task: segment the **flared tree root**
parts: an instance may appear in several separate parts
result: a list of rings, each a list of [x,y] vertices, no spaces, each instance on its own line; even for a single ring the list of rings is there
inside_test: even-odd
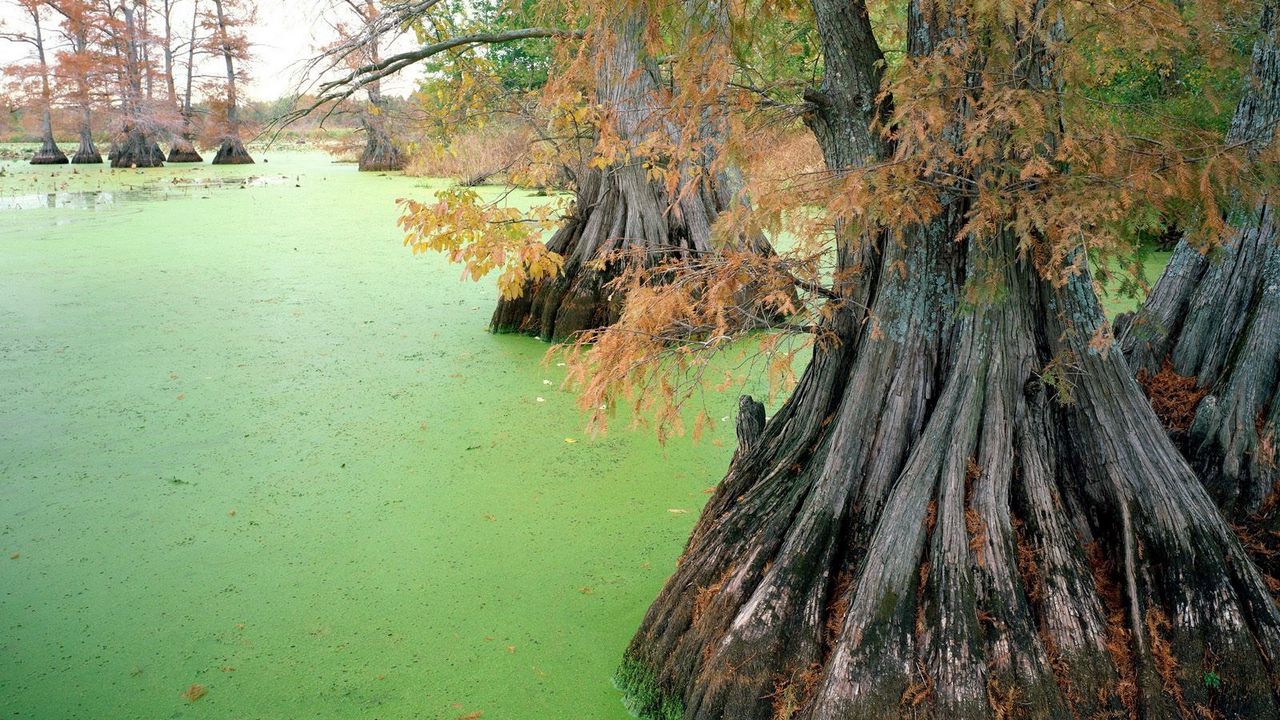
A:
[[[1011,240],[1003,248],[1004,263],[925,241],[886,249],[872,310],[880,329],[819,350],[793,398],[769,422],[761,438],[738,457],[702,515],[682,558],[632,642],[617,677],[635,712],[664,720],[850,720],[890,718],[1280,718],[1273,665],[1280,650],[1280,617],[1267,585],[1197,479],[1170,443],[1117,350],[1090,346],[1105,321],[1087,277],[1075,277],[1062,289],[1042,281],[1015,256]],[[962,312],[958,279],[1002,266],[1009,294],[998,303]],[[899,261],[909,269],[910,282],[887,270]]]
[[[237,138],[230,138],[222,141],[211,164],[216,165],[229,165],[254,164],[254,161],[247,151],[242,141]]]

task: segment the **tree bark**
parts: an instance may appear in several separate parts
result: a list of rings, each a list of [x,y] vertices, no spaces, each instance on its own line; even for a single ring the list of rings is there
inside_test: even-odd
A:
[[[1188,394],[1178,411],[1195,415],[1187,427],[1169,427],[1172,436],[1227,515],[1241,521],[1262,511],[1273,515],[1278,501],[1277,432],[1280,428],[1280,227],[1277,223],[1275,193],[1231,215],[1232,231],[1224,245],[1204,254],[1184,239],[1177,245],[1169,265],[1140,311],[1117,322],[1121,343],[1132,368],[1148,380],[1169,372],[1194,380],[1200,391]],[[1246,145],[1255,156],[1274,142],[1274,127],[1280,120],[1280,47],[1277,43],[1277,4],[1272,0],[1264,4],[1249,73],[1227,137],[1228,145]]]
[[[794,395],[768,422],[760,439],[738,455],[705,509],[676,568],[630,644],[617,679],[641,716],[685,720],[841,720],[890,718],[1175,718],[1205,711],[1215,717],[1280,718],[1271,666],[1280,649],[1280,616],[1261,575],[1159,423],[1118,348],[1098,348],[1095,339],[1106,322],[1087,273],[1076,274],[1063,286],[1043,280],[1009,233],[957,243],[969,200],[946,196],[940,216],[897,237],[841,238],[840,264],[869,261],[830,320],[841,342],[820,344]],[[864,4],[847,0],[813,0],[828,65],[813,122],[831,163],[852,167],[885,151],[856,143],[873,138],[866,122],[878,114],[878,56]],[[946,4],[917,0],[908,12],[909,53],[924,56],[942,38],[959,32]],[[1048,52],[1031,37],[1016,36],[1021,55],[1004,75],[1043,91]],[[964,287],[975,280],[999,282],[1000,302],[962,303]]]
[[[518,298],[500,301],[491,321],[492,331],[525,333],[556,341],[613,323],[621,313],[623,298],[612,294],[607,286],[621,269],[616,262],[601,262],[617,253],[635,253],[645,263],[656,264],[666,259],[693,257],[715,251],[710,231],[718,214],[741,199],[730,175],[699,183],[695,190],[674,197],[652,178],[642,161],[635,159],[602,167],[588,166],[579,178],[574,209],[571,215],[547,243],[548,249],[565,257],[563,272],[554,279],[527,286]],[[616,11],[606,57],[597,70],[596,102],[606,113],[618,138],[629,146],[649,134],[665,131],[654,108],[658,87],[658,70],[644,47],[648,19],[644,5],[625,4]],[[770,252],[763,237],[741,238],[744,249]]]

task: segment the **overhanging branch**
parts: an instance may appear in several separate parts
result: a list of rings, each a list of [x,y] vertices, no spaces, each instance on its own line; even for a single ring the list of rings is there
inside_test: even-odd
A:
[[[582,39],[584,31],[542,27],[496,32],[487,32],[464,35],[423,46],[417,49],[392,55],[378,62],[357,68],[341,78],[321,84],[317,98],[310,106],[293,111],[282,118],[282,124],[287,124],[308,115],[325,105],[336,105],[354,94],[362,88],[392,75],[409,66],[450,50],[465,49],[480,45],[500,44],[531,39],[558,38]]]

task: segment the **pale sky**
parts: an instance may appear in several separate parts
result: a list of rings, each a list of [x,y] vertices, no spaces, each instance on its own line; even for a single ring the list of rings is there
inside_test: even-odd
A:
[[[294,91],[299,81],[300,61],[312,56],[316,48],[332,41],[333,33],[323,18],[322,9],[328,5],[324,0],[258,0],[258,22],[249,34],[253,47],[254,58],[248,68],[250,81],[244,92],[254,100],[271,100]],[[16,8],[11,0],[0,0],[0,22],[15,28],[25,28],[28,21],[22,12]],[[0,41],[0,65],[5,65],[22,59],[30,51],[27,45]],[[407,77],[394,81],[384,81],[383,90],[385,94],[405,95],[412,87],[412,81],[420,75],[412,73]],[[206,58],[205,73],[222,72],[221,60]],[[416,45],[411,37],[400,39],[391,51],[399,51]],[[185,9],[177,11],[178,17],[189,17],[190,5],[184,2]]]

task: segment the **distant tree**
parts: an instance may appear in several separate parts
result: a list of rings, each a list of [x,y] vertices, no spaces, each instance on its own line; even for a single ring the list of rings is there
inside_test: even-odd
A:
[[[62,94],[70,104],[78,108],[80,113],[79,132],[79,145],[70,162],[74,164],[99,164],[104,161],[94,141],[93,122],[93,111],[100,94],[95,88],[109,82],[111,70],[109,57],[102,50],[103,37],[99,27],[103,24],[98,5],[92,0],[50,0],[47,4],[62,17],[59,30],[66,41],[67,49],[57,53],[57,74],[66,87]]]
[[[364,66],[380,64],[382,58],[381,47],[386,38],[377,30],[382,12],[373,0],[336,0],[332,5],[338,16],[332,24],[339,37],[336,46],[347,46],[356,50],[346,55],[345,64],[352,70]],[[405,160],[402,152],[393,139],[388,127],[388,105],[382,94],[381,80],[374,80],[365,86],[368,102],[358,113],[361,128],[365,136],[365,145],[357,165],[361,171],[402,170]]]
[[[31,159],[31,164],[66,164],[68,159],[58,146],[54,138],[52,116],[53,95],[51,87],[51,73],[47,55],[45,28],[46,3],[42,0],[9,0],[10,4],[19,9],[29,21],[29,25],[22,29],[13,29],[0,26],[0,38],[30,45],[34,54],[34,62],[11,65],[5,73],[25,85],[28,80],[38,83],[38,89],[34,94],[35,104],[42,117],[42,144]]]
[[[142,51],[150,41],[145,37],[142,20],[148,11],[148,4],[142,0],[127,0],[116,5],[100,0],[102,29],[106,34],[109,51],[114,60],[118,100],[120,109],[113,150],[110,154],[112,167],[161,167],[165,158],[157,143],[157,138],[171,133],[176,119],[169,107],[155,102],[147,96],[147,78],[154,73]]]
[[[208,34],[209,52],[223,58],[226,70],[226,82],[220,98],[211,104],[219,118],[219,147],[212,164],[252,164],[253,160],[243,144],[239,106],[238,84],[242,79],[235,68],[239,62],[243,74],[243,67],[249,58],[249,43],[245,31],[254,20],[256,10],[251,0],[211,0],[212,10],[204,10],[202,24]]]
[[[194,144],[192,99],[200,13],[200,0],[192,0],[189,36],[181,40],[176,37],[174,15],[180,3],[176,0],[161,0],[159,11],[164,29],[162,48],[164,55],[164,72],[169,103],[176,106],[181,117],[181,130],[174,135],[167,161],[171,163],[203,162]],[[182,65],[185,81],[181,95],[177,89],[178,57],[185,52],[186,58]]]

